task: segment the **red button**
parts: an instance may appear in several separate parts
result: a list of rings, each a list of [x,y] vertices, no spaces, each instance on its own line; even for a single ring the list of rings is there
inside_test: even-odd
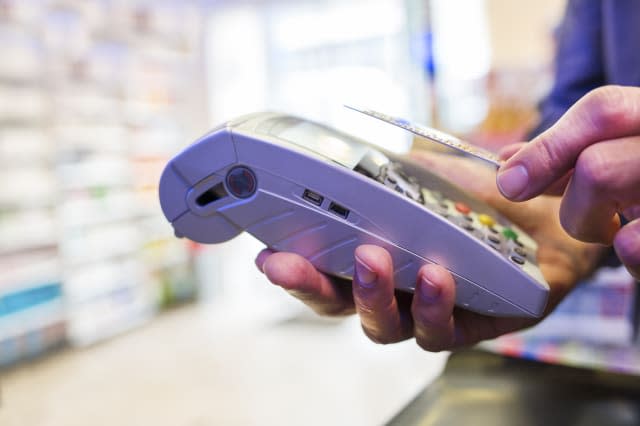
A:
[[[467,215],[471,212],[471,208],[465,204],[460,202],[454,204],[457,211],[465,215]]]

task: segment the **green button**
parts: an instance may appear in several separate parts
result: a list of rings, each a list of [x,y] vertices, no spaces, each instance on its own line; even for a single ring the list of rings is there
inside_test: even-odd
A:
[[[502,233],[505,238],[509,240],[513,240],[514,241],[518,239],[518,234],[511,229],[509,228],[505,228]]]

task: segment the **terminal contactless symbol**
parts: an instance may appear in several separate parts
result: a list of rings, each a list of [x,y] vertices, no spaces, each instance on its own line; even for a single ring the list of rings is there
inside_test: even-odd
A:
[[[229,171],[226,177],[226,184],[228,189],[231,194],[238,198],[249,198],[254,194],[257,188],[256,179],[255,175],[249,168],[242,166],[238,166]]]

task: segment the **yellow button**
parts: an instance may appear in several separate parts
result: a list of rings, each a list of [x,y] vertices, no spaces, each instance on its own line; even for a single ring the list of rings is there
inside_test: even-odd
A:
[[[495,221],[491,216],[484,214],[482,214],[478,216],[478,218],[479,222],[488,227],[491,227],[495,225]]]

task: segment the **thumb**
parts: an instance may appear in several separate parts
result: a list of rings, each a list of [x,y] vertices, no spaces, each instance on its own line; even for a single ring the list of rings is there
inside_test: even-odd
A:
[[[591,92],[582,98],[563,115],[555,125],[523,147],[501,166],[497,176],[498,187],[504,196],[514,201],[523,201],[534,197],[544,192],[557,181],[571,172],[581,152],[587,147],[598,142],[640,134],[640,88],[616,86],[605,86]]]

